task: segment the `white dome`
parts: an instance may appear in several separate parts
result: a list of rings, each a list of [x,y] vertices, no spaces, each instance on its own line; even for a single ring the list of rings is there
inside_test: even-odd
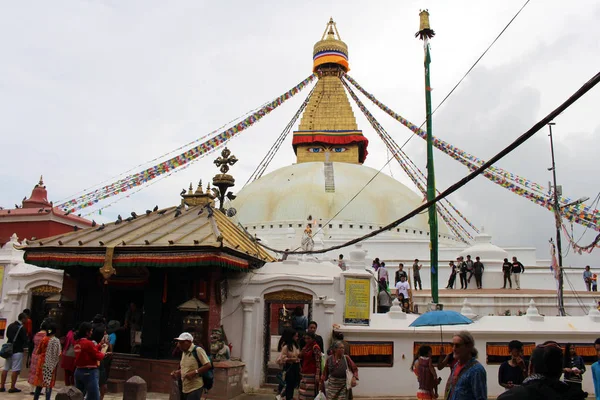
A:
[[[233,204],[237,211],[237,216],[241,224],[307,221],[309,215],[314,220],[324,223],[329,220],[369,224],[375,229],[385,225],[403,216],[422,204],[422,198],[404,185],[385,174],[367,166],[347,163],[332,163],[333,174],[325,170],[325,163],[319,162],[297,164],[281,168],[266,175],[243,188],[238,194]],[[425,231],[429,230],[427,213],[422,213],[405,222],[402,226]],[[449,234],[446,225],[440,220],[439,225],[440,233]],[[351,199],[362,190],[354,200]]]
[[[504,258],[508,258],[508,252],[505,250],[493,244],[492,244],[492,236],[483,232],[474,237],[475,244],[467,248],[459,253],[459,256],[465,257],[470,254],[474,260],[478,255],[483,262],[489,261],[502,262]]]

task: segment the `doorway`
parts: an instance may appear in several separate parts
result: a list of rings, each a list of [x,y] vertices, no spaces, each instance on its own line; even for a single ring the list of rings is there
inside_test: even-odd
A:
[[[263,378],[262,380],[264,384],[279,384],[277,376],[281,371],[281,367],[276,363],[279,353],[277,350],[279,340],[284,329],[291,326],[291,316],[293,311],[298,307],[302,308],[309,321],[312,319],[313,298],[310,294],[289,290],[285,290],[266,294],[264,297],[264,325],[263,366]]]

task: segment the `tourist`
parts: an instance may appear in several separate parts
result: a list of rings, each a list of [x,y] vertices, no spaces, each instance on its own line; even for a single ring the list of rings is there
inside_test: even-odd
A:
[[[466,263],[463,261],[463,257],[458,257],[457,262],[459,266],[459,273],[460,277],[461,289],[462,289],[466,290],[468,286],[467,273],[468,271]]]
[[[291,323],[292,329],[296,330],[299,335],[303,335],[308,328],[308,320],[306,316],[304,316],[304,306],[296,306],[294,310]]]
[[[116,345],[117,340],[117,336],[116,333],[120,328],[120,322],[116,320],[112,320],[108,322],[106,330],[108,335],[109,352],[113,352]]]
[[[404,264],[402,263],[399,264],[399,268],[395,273],[395,279],[394,286],[400,281],[400,277],[403,276],[404,276],[406,280],[408,280],[408,276],[406,271],[404,271]]]
[[[378,270],[380,266],[380,262],[379,258],[376,258],[373,260],[372,267],[376,272]]]
[[[45,325],[46,335],[36,349],[38,357],[38,363],[36,367],[36,375],[34,381],[35,390],[33,399],[38,400],[41,394],[42,388],[45,388],[45,394],[46,400],[51,400],[52,389],[55,385],[57,368],[59,362],[61,351],[61,347],[59,339],[55,336],[57,327],[55,322],[47,320]]]
[[[475,277],[476,283],[478,289],[482,289],[482,277],[484,270],[484,264],[480,261],[480,257],[476,255],[476,260],[474,264],[473,265],[473,272]]]
[[[517,385],[521,385],[527,376],[527,367],[523,358],[523,343],[517,340],[512,340],[508,345],[508,347],[511,358],[500,365],[498,375],[498,384],[508,390]]]
[[[458,359],[454,358],[454,352],[450,351],[446,356],[443,344],[440,348],[440,359],[438,360],[437,369],[440,371],[447,367],[451,370],[448,378],[446,382],[444,393],[446,394],[448,393],[453,370],[455,365],[458,363]]]
[[[347,269],[345,261],[342,259],[344,258],[343,254],[339,254],[338,261],[338,266],[342,271],[346,271]]]
[[[6,390],[5,386],[7,378],[8,371],[11,371],[11,384],[8,393],[18,393],[22,391],[15,386],[18,376],[21,370],[24,352],[24,346],[27,341],[27,333],[24,325],[28,317],[25,313],[20,313],[17,320],[9,325],[6,330],[7,343],[12,343],[12,355],[5,359],[4,367],[1,374],[0,387],[0,392],[5,392]]]
[[[312,333],[315,337],[314,339],[319,348],[323,350],[324,349],[324,345],[323,338],[319,335],[316,333],[318,326],[317,322],[315,321],[310,321],[308,324],[307,332]],[[299,341],[300,349],[305,348],[303,347],[307,344],[304,342],[304,336],[303,334]]]
[[[467,282],[470,283],[472,278],[474,274],[474,263],[472,260],[470,255],[467,255],[467,258],[465,262],[467,267],[468,277]]]
[[[347,370],[353,374],[351,382],[352,387],[356,386],[358,378],[358,369],[348,355],[345,355],[345,347],[343,342],[339,341],[334,343],[334,353],[328,357],[325,363],[321,381],[321,388],[326,394],[327,400],[347,400],[350,398],[349,393],[350,389],[347,388]]]
[[[77,326],[75,324],[68,332],[64,340],[64,344],[63,351],[61,359],[61,367],[64,371],[65,386],[74,386],[75,356],[74,348],[75,340],[75,334],[77,330]]]
[[[304,336],[304,347],[302,348],[299,356],[301,360],[301,377],[299,393],[299,400],[314,400],[317,394],[317,389],[319,385],[321,372],[321,358],[322,348],[316,343],[316,336],[313,332],[307,331]]]
[[[504,258],[504,261],[502,266],[503,278],[504,280],[503,289],[506,289],[507,280],[510,286],[510,289],[512,289],[512,282],[511,277],[512,267],[512,263],[509,262],[507,258]]]
[[[27,333],[27,341],[24,347],[28,349],[26,363],[26,368],[30,368],[32,354],[34,350],[32,345],[33,341],[33,322],[31,318],[31,310],[27,308],[22,311],[27,317],[25,324],[24,322],[24,327]]]
[[[594,273],[592,276],[591,289],[592,292],[597,292],[597,274]]]
[[[570,343],[566,345],[563,367],[564,377],[564,382],[571,386],[576,388],[580,390],[582,389],[582,376],[586,371],[585,364],[582,357],[577,355],[575,346]]]
[[[392,304],[391,296],[390,295],[387,291],[380,287],[379,289],[378,298],[378,313],[385,313],[389,312],[390,309]]]
[[[180,369],[171,373],[172,379],[181,379],[181,383],[180,390],[183,396],[183,400],[200,400],[204,390],[204,383],[202,375],[207,372],[212,368],[212,364],[205,351],[202,347],[193,344],[194,338],[190,333],[184,332],[174,339],[177,343],[177,347],[181,352]]]
[[[476,359],[477,351],[474,346],[475,343],[472,335],[466,331],[462,331],[454,335],[452,340],[454,356],[458,361],[453,368],[448,387],[448,393],[445,399],[454,400],[487,400],[487,377],[485,369]]]
[[[378,278],[379,286],[387,290],[388,286],[389,275],[385,265],[385,262],[381,262],[380,267],[377,272]]]
[[[46,337],[47,333],[46,327],[49,320],[44,320],[41,325],[39,331],[34,335],[32,343],[30,346],[31,360],[28,378],[28,382],[31,388],[31,394],[33,394],[36,387],[35,380],[37,375],[40,355],[37,350],[41,344],[42,340]]]
[[[498,396],[497,400],[561,400],[566,399],[570,400],[583,399],[588,395],[580,390],[572,389],[566,384],[560,381],[560,377],[563,371],[562,366],[562,349],[555,341],[548,341],[538,346],[532,352],[529,365],[529,375],[520,386],[513,386],[513,388]]]
[[[596,350],[598,361],[594,362],[591,367],[594,389],[595,396],[596,400],[600,400],[600,338],[597,338],[594,343],[595,350]]]
[[[401,279],[396,286],[397,295],[399,300],[402,301],[409,298],[409,294],[410,286],[409,284],[404,277],[401,277]],[[400,296],[401,295],[404,297],[400,298]]]
[[[587,264],[583,273],[583,278],[588,292],[591,291],[592,275],[589,264],[588,266]]]
[[[432,347],[425,345],[419,348],[419,356],[414,366],[414,370],[417,376],[418,384],[417,399],[428,400],[436,399],[438,396],[438,390],[437,390],[439,382],[432,360]]]
[[[450,271],[450,275],[448,281],[448,285],[447,283],[446,289],[453,289],[455,284],[455,281],[457,273],[457,269],[453,261],[450,261],[449,264]]]
[[[516,257],[512,257],[512,267],[511,271],[512,275],[513,275],[517,290],[520,290],[520,274],[524,272],[525,270],[523,264],[518,261]]]
[[[96,324],[93,328],[91,339],[95,344],[101,346],[102,352],[105,353],[110,353],[110,346],[108,336],[104,324]],[[100,399],[103,400],[107,390],[108,372],[108,367],[111,367],[108,363],[110,357],[105,355],[105,357],[99,362],[98,369],[98,383],[100,391]]]
[[[91,322],[83,322],[80,326],[77,333],[74,347],[75,355],[75,385],[83,394],[86,400],[100,400],[99,376],[98,363],[104,358],[106,354],[102,351],[102,345],[97,345],[90,340],[93,331]]]
[[[284,393],[286,400],[293,400],[294,390],[298,386],[300,378],[299,356],[300,350],[297,343],[298,337],[297,331],[290,329],[285,329],[282,335],[282,339],[278,346],[278,351],[281,353],[277,361],[283,368],[283,372],[285,376],[285,385],[279,389],[279,397],[280,399]],[[285,387],[285,393],[282,392]]]
[[[419,259],[415,259],[413,266],[413,278],[415,289],[416,290],[422,290],[422,284],[420,276],[420,271],[423,265],[419,264]]]

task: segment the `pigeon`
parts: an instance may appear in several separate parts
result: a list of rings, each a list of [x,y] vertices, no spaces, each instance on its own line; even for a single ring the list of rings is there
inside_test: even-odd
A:
[[[115,220],[115,225],[118,225],[122,223],[122,218],[119,214],[118,217],[116,221]]]
[[[69,210],[65,212],[65,216],[67,216],[72,212]]]
[[[186,190],[184,188],[180,194],[182,196],[186,194]]]
[[[156,205],[153,210],[154,212],[158,211],[159,208],[158,205]]]
[[[177,207],[176,212],[174,216],[176,218],[182,214],[182,212],[180,208],[178,208]]]
[[[165,214],[167,211],[167,209],[164,209],[160,211],[159,210],[158,214],[161,215]]]
[[[42,208],[38,210],[38,213],[41,213],[45,210]]]
[[[122,221],[122,216],[119,214],[117,218],[119,221]]]
[[[75,225],[73,227],[75,232],[79,230],[79,227]]]
[[[81,214],[77,214],[78,217],[81,217]]]
[[[198,211],[198,215],[201,215],[203,213],[204,209],[205,208],[201,208],[199,212]]]
[[[15,205],[15,209],[19,209],[20,208],[16,203]]]
[[[213,209],[211,207],[207,206],[208,216],[209,217],[213,217]]]
[[[27,200],[27,199],[26,195],[23,199],[23,201]]]
[[[137,218],[137,214],[135,212],[131,212],[131,215],[134,219]]]
[[[129,217],[125,219],[125,221],[130,222],[134,220],[136,218],[132,217]]]
[[[52,211],[50,209],[46,209],[45,211],[46,213],[50,213]]]
[[[92,225],[90,226],[95,227],[97,224],[95,220],[94,220],[92,220]]]
[[[101,226],[96,229],[96,231],[102,231],[104,228],[105,230],[105,226],[104,222]]]
[[[149,215],[153,212],[150,210],[146,210],[145,214],[146,212],[146,215]]]
[[[232,193],[233,192],[228,192],[226,195],[227,198],[232,201],[236,199],[237,196]]]

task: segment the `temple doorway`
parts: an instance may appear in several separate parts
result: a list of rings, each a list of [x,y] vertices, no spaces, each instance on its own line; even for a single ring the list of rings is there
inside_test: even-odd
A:
[[[46,299],[51,296],[60,293],[60,288],[49,285],[41,285],[31,289],[31,300],[30,305],[33,334],[38,332],[43,321],[48,315],[52,305],[46,303]]]
[[[312,309],[313,299],[312,295],[291,290],[284,290],[276,292],[269,293],[264,296],[264,348],[263,371],[263,384],[279,384],[277,376],[281,371],[281,368],[276,361],[279,356],[278,344],[284,329],[293,327],[291,320],[294,310],[300,309],[310,322],[312,315]]]

